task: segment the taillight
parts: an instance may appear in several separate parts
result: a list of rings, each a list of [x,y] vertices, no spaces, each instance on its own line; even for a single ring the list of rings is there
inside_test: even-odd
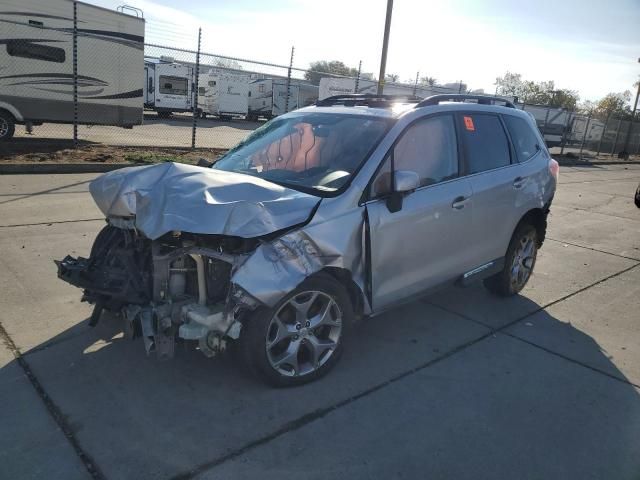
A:
[[[559,173],[559,163],[555,160],[554,159],[550,159],[548,164],[550,173],[554,177],[556,181],[558,181]]]

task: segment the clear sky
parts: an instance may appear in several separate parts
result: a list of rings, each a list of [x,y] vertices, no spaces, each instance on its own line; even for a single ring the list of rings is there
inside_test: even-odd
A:
[[[640,0],[395,0],[386,72],[399,74],[401,80],[414,79],[417,72],[434,77],[441,83],[464,80],[470,88],[481,88],[493,93],[495,78],[507,71],[521,73],[528,80],[554,80],[557,88],[577,89],[583,100],[594,100],[608,93],[634,89],[633,84],[640,76]],[[128,4],[141,8],[147,20],[146,41],[185,48],[195,48],[198,25],[203,28],[203,51],[282,64],[288,63],[291,45],[297,47],[293,65],[304,68],[313,60],[341,60],[353,67],[363,61],[363,71],[378,74],[386,0],[227,0],[126,0]],[[91,3],[114,8],[124,0],[86,0]]]

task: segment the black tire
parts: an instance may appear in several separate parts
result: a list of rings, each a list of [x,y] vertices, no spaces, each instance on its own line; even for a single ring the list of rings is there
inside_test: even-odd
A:
[[[6,141],[10,140],[13,136],[15,132],[15,120],[13,116],[9,113],[5,111],[0,110],[0,142]]]
[[[307,279],[294,290],[287,295],[273,308],[258,308],[245,320],[241,335],[236,345],[237,353],[245,366],[251,373],[269,385],[277,387],[289,387],[305,384],[320,378],[329,372],[339,360],[341,355],[354,318],[353,307],[346,289],[330,276],[320,274]],[[267,344],[274,315],[279,312],[293,299],[304,295],[309,291],[322,292],[333,300],[337,306],[342,316],[340,334],[336,341],[336,346],[326,361],[311,372],[300,375],[288,376],[276,370],[269,359]],[[296,355],[297,361],[300,357],[300,349]],[[301,340],[303,345],[306,340]]]
[[[640,207],[640,185],[638,185],[638,187],[636,191],[634,200],[635,204],[639,209]]]
[[[522,223],[516,229],[510,241],[502,271],[488,278],[483,281],[485,287],[491,292],[499,296],[506,297],[514,295],[520,292],[524,287],[528,281],[535,266],[539,244],[538,232],[534,226],[528,223]],[[519,254],[519,247],[522,245],[523,239],[531,239],[533,251],[530,261],[526,261],[530,264],[524,271],[528,271],[523,282],[514,281],[514,264],[519,263],[520,268],[523,268],[525,260],[521,261],[515,257]]]

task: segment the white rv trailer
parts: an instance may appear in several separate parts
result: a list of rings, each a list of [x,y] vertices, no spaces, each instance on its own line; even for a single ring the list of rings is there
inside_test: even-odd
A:
[[[387,82],[383,88],[383,94],[388,95],[405,95],[410,96],[414,95],[423,98],[440,93],[457,93],[457,89],[441,86],[430,87],[421,85],[417,86],[407,84],[393,83]],[[351,94],[356,93],[356,79],[352,78],[340,78],[324,77],[320,79],[319,90],[319,99],[323,99],[334,95]],[[377,82],[371,80],[359,79],[357,93],[362,94],[373,94],[377,93]]]
[[[255,120],[259,117],[263,117],[269,119],[296,109],[299,107],[299,97],[300,87],[292,82],[289,87],[289,97],[287,105],[287,85],[286,80],[267,79],[252,79],[249,84],[249,112],[248,117]]]
[[[249,107],[249,77],[245,75],[241,75],[230,73],[223,73],[212,69],[211,72],[200,74],[198,84],[198,110],[203,117],[207,115],[215,115],[222,119],[229,119],[236,116],[247,116]]]
[[[570,112],[563,108],[556,108],[538,105],[516,104],[518,108],[522,109],[528,112],[533,116],[540,131],[543,134],[545,142],[549,148],[559,146],[562,142],[563,137],[568,140],[571,132],[570,116]]]
[[[2,12],[0,16],[0,140],[12,138],[16,123],[36,125],[46,122],[72,123],[74,118],[73,31],[73,0],[2,0]],[[129,127],[142,123],[143,92],[141,87],[144,40],[144,19],[77,1],[78,28],[77,33],[77,69],[78,121],[82,124],[99,124]]]
[[[191,66],[175,63],[172,57],[161,57],[157,59],[147,58],[144,62],[144,72],[145,80],[143,89],[144,93],[144,104],[145,108],[157,111],[159,116],[168,117],[174,112],[183,112],[192,111],[193,91],[193,70]]]

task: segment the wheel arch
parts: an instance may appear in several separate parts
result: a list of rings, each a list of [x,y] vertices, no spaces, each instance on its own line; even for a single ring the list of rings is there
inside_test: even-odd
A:
[[[522,224],[530,224],[536,228],[537,234],[537,245],[539,249],[542,246],[546,236],[547,224],[547,218],[549,211],[548,205],[543,206],[545,207],[531,209],[524,214],[514,229],[514,233]]]
[[[364,315],[365,307],[365,298],[364,293],[354,280],[350,271],[346,269],[338,267],[324,267],[314,275],[326,275],[331,277],[346,288],[347,292],[352,304],[353,309],[356,319],[360,318]]]
[[[17,109],[12,105],[5,102],[0,102],[0,111],[3,111],[9,114],[13,117],[15,122],[21,122],[24,120],[23,117]]]

